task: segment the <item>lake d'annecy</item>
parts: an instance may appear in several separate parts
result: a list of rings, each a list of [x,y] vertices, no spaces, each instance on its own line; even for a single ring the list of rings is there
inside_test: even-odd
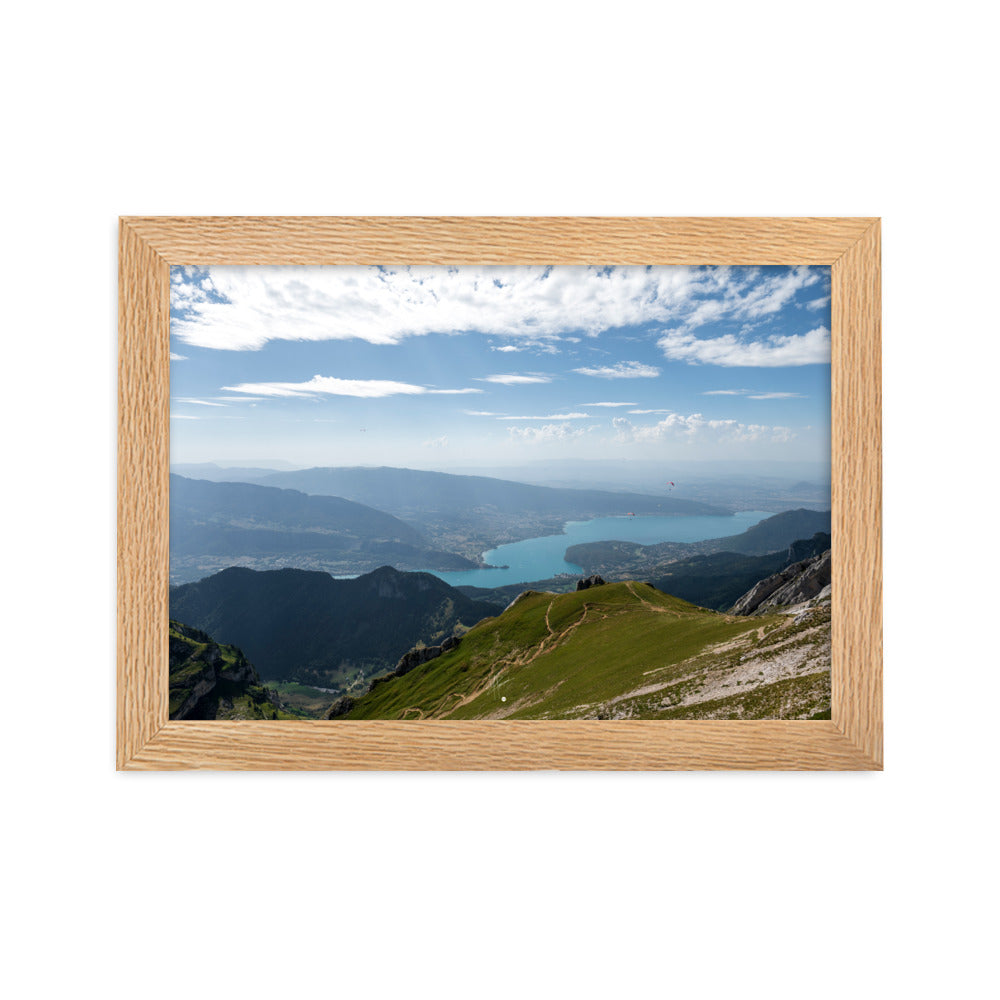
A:
[[[608,517],[568,522],[562,534],[529,539],[504,545],[484,553],[484,560],[493,566],[510,568],[479,569],[453,572],[431,572],[453,586],[497,587],[517,583],[544,580],[562,573],[581,574],[583,568],[564,561],[564,553],[569,546],[585,542],[608,540],[632,541],[641,544],[653,544],[667,541],[690,542],[736,535],[772,515],[768,512],[747,511],[728,516],[686,516]]]

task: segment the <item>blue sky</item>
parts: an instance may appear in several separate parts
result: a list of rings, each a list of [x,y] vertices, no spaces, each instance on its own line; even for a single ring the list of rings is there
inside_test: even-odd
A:
[[[171,267],[171,462],[283,460],[299,465],[392,465],[422,468],[513,465],[558,459],[828,461],[830,428],[830,338],[829,267],[293,267]]]

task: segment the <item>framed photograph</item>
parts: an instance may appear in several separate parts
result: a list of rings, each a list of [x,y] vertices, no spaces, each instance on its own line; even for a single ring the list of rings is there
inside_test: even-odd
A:
[[[882,768],[880,226],[868,218],[126,218],[119,220],[118,769],[396,770],[667,769],[877,770]]]

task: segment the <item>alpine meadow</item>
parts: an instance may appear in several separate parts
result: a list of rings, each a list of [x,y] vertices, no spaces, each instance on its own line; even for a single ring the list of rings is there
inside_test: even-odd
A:
[[[170,658],[171,719],[321,719],[335,727],[355,720],[492,719],[829,719],[831,701],[830,268],[805,266],[464,266],[171,267]]]

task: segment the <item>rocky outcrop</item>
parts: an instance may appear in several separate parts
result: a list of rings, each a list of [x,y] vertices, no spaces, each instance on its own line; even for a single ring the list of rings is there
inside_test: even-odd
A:
[[[322,717],[325,721],[338,718],[345,716],[356,703],[356,699],[349,696],[344,696],[337,700],[327,711]]]
[[[458,646],[461,641],[459,637],[453,635],[446,638],[440,645],[416,647],[407,652],[401,657],[393,671],[375,678],[369,686],[368,692],[392,678],[403,676],[424,663],[436,658]]]
[[[520,592],[504,609],[504,613],[505,613],[525,599],[526,599],[540,592],[531,589]]]
[[[251,699],[265,717],[277,708],[270,700],[271,694],[263,688],[257,672],[237,647],[216,643],[207,633],[171,620],[169,638],[169,718],[173,720],[217,718],[219,700],[242,696]]]
[[[737,615],[759,614],[779,608],[799,604],[819,596],[831,584],[831,553],[829,549],[822,554],[806,560],[794,563],[778,573],[759,582],[733,605],[731,613]]]
[[[577,582],[576,589],[578,591],[586,590],[592,587],[605,585],[606,581],[601,576],[594,574],[587,578],[581,579]]]

